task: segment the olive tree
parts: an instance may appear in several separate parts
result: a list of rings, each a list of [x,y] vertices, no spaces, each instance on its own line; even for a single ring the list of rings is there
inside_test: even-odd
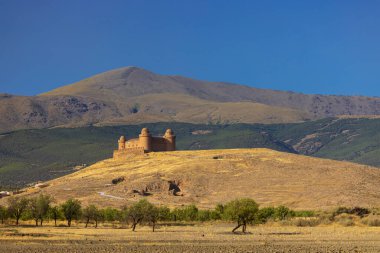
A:
[[[6,207],[0,205],[0,216],[1,224],[4,224],[5,219],[9,218],[8,217],[8,213]]]
[[[151,223],[152,227],[152,230],[154,233],[156,224],[160,218],[160,209],[152,204],[148,202],[147,202],[143,211],[144,213],[144,218],[147,222]]]
[[[74,199],[70,199],[61,205],[61,209],[64,216],[67,221],[68,226],[71,227],[71,223],[73,219],[77,219],[80,217],[81,213],[81,204],[79,200]]]
[[[86,224],[85,226],[87,229],[88,223],[92,220],[94,220],[95,224],[95,229],[97,226],[99,221],[102,217],[103,215],[101,211],[94,205],[89,205],[89,206],[83,209],[82,216],[85,220]]]
[[[132,231],[135,231],[137,224],[141,223],[143,220],[145,215],[144,210],[145,209],[148,202],[144,199],[142,199],[128,208],[127,215],[127,217],[131,220],[132,224]]]
[[[53,198],[49,195],[40,194],[39,196],[31,198],[29,201],[29,210],[32,217],[35,221],[36,222],[36,226],[38,226],[38,221],[40,221],[40,227],[41,225],[42,227],[44,218],[47,217],[49,209],[50,209],[51,202],[53,201]]]
[[[8,214],[16,219],[16,223],[17,227],[19,225],[19,221],[21,217],[25,212],[27,209],[29,201],[27,198],[23,197],[12,197],[8,198]]]
[[[232,230],[233,234],[238,228],[242,227],[242,232],[246,234],[246,228],[247,224],[251,224],[255,221],[256,215],[258,211],[259,210],[258,205],[254,200],[246,198],[242,198],[244,199],[239,199],[231,201],[225,205],[224,210],[224,217],[227,219],[237,222],[237,226]]]
[[[54,206],[50,208],[48,214],[49,218],[53,219],[54,220],[55,228],[57,225],[57,220],[63,218],[63,215],[61,210],[58,206]]]

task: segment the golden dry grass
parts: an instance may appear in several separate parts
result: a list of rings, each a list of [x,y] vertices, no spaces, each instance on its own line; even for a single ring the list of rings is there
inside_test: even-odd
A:
[[[357,227],[325,226],[312,228],[264,226],[248,227],[248,235],[237,235],[230,232],[232,224],[216,223],[214,224],[197,224],[193,226],[160,226],[155,234],[151,232],[150,227],[138,227],[137,232],[133,232],[129,229],[98,228],[98,229],[78,227],[67,228],[63,227],[56,228],[49,226],[41,228],[29,227],[10,227],[0,228],[0,252],[87,252],[201,252],[325,252],[380,252],[380,232],[379,228]]]
[[[255,199],[261,206],[284,205],[297,209],[330,209],[339,206],[351,206],[374,207],[380,206],[380,169],[347,162],[342,162],[280,152],[267,149],[232,149],[230,150],[183,151],[150,153],[144,156],[133,156],[118,160],[107,159],[75,173],[48,182],[49,187],[41,189],[30,189],[22,195],[30,196],[43,192],[53,195],[59,203],[72,197],[81,200],[84,205],[91,203],[104,207],[108,206],[119,207],[125,204],[139,200],[143,197],[131,191],[148,188],[148,200],[154,203],[172,206],[179,206],[193,203],[202,208],[210,208],[233,199],[247,197]],[[179,183],[180,192],[177,197],[168,193],[168,181]],[[111,180],[118,177],[125,177],[125,181],[115,185],[111,185]]]

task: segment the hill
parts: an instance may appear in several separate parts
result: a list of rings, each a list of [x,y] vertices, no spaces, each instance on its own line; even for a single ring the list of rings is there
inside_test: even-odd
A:
[[[273,140],[269,135],[261,134],[261,127],[250,127],[243,125],[233,125],[229,126],[217,125],[200,125],[180,123],[157,123],[153,124],[99,127],[65,128],[22,130],[0,136],[0,187],[20,187],[33,182],[52,179],[73,172],[75,167],[84,164],[91,164],[110,157],[117,144],[117,140],[122,134],[131,139],[139,135],[142,127],[148,127],[154,135],[162,135],[167,128],[172,128],[178,136],[177,148],[182,150],[193,149],[227,148],[266,147],[287,152],[295,152],[291,147],[284,143]]]
[[[294,124],[276,124],[272,125],[262,124],[207,125],[201,124],[173,123],[161,123],[121,126],[39,129],[17,131],[0,136],[0,187],[18,187],[41,180],[49,180],[75,171],[75,167],[84,164],[92,164],[98,161],[111,157],[112,151],[116,146],[116,140],[121,135],[132,138],[138,135],[142,127],[148,127],[154,135],[160,135],[164,133],[166,128],[172,128],[178,137],[177,144],[178,149],[183,150],[242,148],[268,148],[280,151],[324,158],[350,161],[380,167],[380,134],[378,130],[380,126],[380,119],[336,118],[329,118],[321,120]]]
[[[210,207],[236,198],[249,197],[254,199],[263,206],[269,206],[282,204],[297,209],[327,209],[339,206],[360,206],[364,207],[380,205],[380,190],[378,186],[380,181],[380,170],[367,166],[316,158],[264,149],[233,149],[235,150],[182,151],[150,153],[144,156],[133,156],[118,160],[110,159],[99,162],[89,167],[69,175],[48,182],[49,186],[42,189],[31,188],[24,194],[29,196],[36,194],[41,191],[53,195],[58,203],[72,197],[78,198],[85,204],[120,207],[124,204],[146,197],[154,203],[175,206],[194,203],[203,208]],[[124,181],[117,184],[111,184],[112,179],[124,177]]]
[[[75,83],[47,92],[38,96],[27,97],[4,94],[0,94],[0,132],[12,131],[18,129],[43,128],[62,126],[68,127],[136,124],[154,122],[175,122],[224,124],[241,123],[292,123],[340,115],[380,115],[380,98],[340,96],[308,95],[291,92],[269,90],[222,82],[211,82],[201,81],[179,76],[160,75],[137,67],[127,67],[102,73]]]

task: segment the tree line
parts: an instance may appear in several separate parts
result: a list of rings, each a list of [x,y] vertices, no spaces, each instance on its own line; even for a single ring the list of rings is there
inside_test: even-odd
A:
[[[284,206],[259,208],[259,206],[254,200],[246,198],[233,200],[225,204],[218,204],[215,208],[207,210],[198,209],[195,205],[190,205],[171,209],[165,206],[158,206],[151,203],[146,199],[142,199],[130,205],[126,205],[119,209],[108,207],[103,209],[91,204],[87,206],[83,207],[80,201],[75,199],[70,199],[59,205],[54,205],[54,199],[49,195],[41,194],[33,198],[19,197],[8,197],[7,206],[0,206],[0,219],[2,224],[8,219],[15,221],[17,227],[21,220],[35,220],[35,226],[43,226],[43,222],[48,219],[54,221],[54,225],[57,226],[57,220],[65,220],[68,227],[71,227],[73,221],[80,221],[84,222],[86,228],[91,222],[96,228],[100,222],[117,222],[129,224],[134,232],[137,226],[146,224],[151,226],[154,233],[157,222],[198,221],[202,222],[216,220],[235,221],[236,225],[231,232],[236,232],[240,227],[245,234],[248,225],[264,223],[270,220],[282,220],[297,216],[311,216],[314,214],[310,211],[296,212]]]

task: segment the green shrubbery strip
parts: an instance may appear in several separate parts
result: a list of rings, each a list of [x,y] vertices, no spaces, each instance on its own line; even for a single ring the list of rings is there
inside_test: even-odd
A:
[[[158,222],[202,222],[222,220],[237,223],[232,232],[236,232],[240,227],[245,234],[248,225],[268,223],[269,221],[282,223],[280,224],[304,227],[306,226],[310,227],[335,222],[343,226],[350,226],[355,225],[355,219],[361,219],[362,224],[370,226],[380,226],[380,218],[374,212],[372,215],[369,209],[356,207],[352,208],[340,207],[329,213],[318,213],[306,210],[302,211],[298,211],[292,210],[285,206],[259,208],[259,206],[254,200],[246,198],[233,200],[225,204],[219,204],[213,209],[205,210],[199,209],[194,205],[189,205],[170,209],[165,206],[157,206],[151,203],[146,199],[142,199],[132,204],[124,206],[120,209],[108,207],[103,209],[99,208],[94,205],[83,207],[80,201],[75,199],[69,199],[65,202],[59,205],[53,205],[54,199],[48,195],[41,194],[38,196],[30,198],[14,196],[9,198],[7,207],[0,205],[0,221],[2,225],[7,220],[13,220],[17,226],[20,220],[34,220],[37,226],[42,226],[44,220],[49,219],[54,220],[54,225],[57,226],[57,220],[66,220],[68,228],[72,225],[72,221],[81,221],[85,223],[85,228],[92,222],[96,228],[100,222],[118,222],[122,224],[130,225],[134,232],[137,226],[143,224],[152,226],[153,233]]]

